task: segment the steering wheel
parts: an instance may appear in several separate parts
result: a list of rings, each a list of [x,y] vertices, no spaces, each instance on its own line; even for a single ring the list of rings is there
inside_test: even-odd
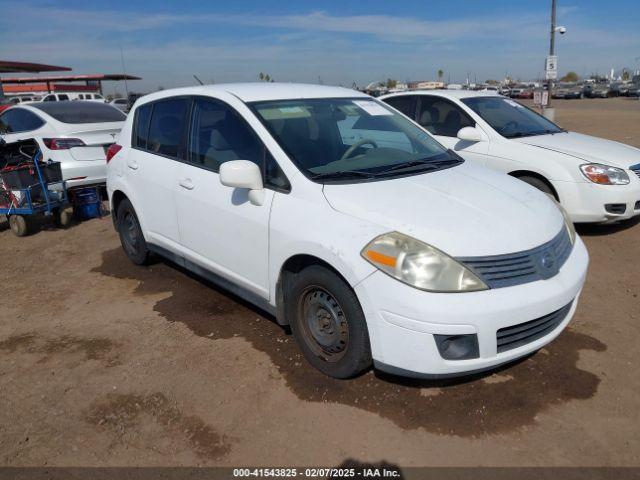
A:
[[[514,130],[518,128],[519,124],[517,121],[511,120],[504,125],[503,130],[507,131]]]
[[[374,148],[378,148],[378,147],[377,143],[373,140],[364,138],[358,141],[353,145],[347,149],[341,157],[340,159],[343,160],[348,159],[354,151],[355,151],[360,147],[366,144],[368,144],[374,147]]]

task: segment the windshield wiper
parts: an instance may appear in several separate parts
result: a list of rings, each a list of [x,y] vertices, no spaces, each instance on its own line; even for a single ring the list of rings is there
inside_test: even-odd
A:
[[[549,134],[563,133],[567,131],[562,129],[555,131],[557,130],[553,130],[547,129],[546,130],[531,132],[516,132],[511,134],[503,135],[507,138],[517,138],[533,136],[537,136]]]
[[[353,177],[357,177],[372,178],[377,176],[376,174],[369,172],[357,170],[349,170],[345,171],[336,171],[332,172],[320,173],[311,174],[310,179],[315,180],[325,180],[345,178]]]
[[[455,158],[448,158],[450,159],[436,160],[415,160],[400,164],[395,165],[378,173],[379,175],[394,171],[396,171],[414,167],[422,165],[427,166],[431,166],[427,170],[437,169],[447,164],[457,164],[462,162]]]

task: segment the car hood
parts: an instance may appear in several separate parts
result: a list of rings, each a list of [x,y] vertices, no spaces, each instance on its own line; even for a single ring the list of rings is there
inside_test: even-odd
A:
[[[386,229],[403,233],[430,244],[453,256],[474,256],[495,255],[518,252],[536,247],[552,239],[560,230],[564,223],[562,215],[552,200],[546,195],[526,184],[503,174],[466,162],[459,166],[435,172],[393,179],[344,185],[335,184],[325,185],[323,191],[328,202],[337,211],[375,223]]]
[[[512,141],[572,156],[586,162],[600,163],[625,169],[640,163],[640,149],[617,142],[573,132],[517,138]]]

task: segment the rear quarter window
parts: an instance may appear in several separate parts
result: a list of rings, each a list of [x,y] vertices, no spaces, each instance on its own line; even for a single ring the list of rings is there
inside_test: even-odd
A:
[[[136,109],[134,121],[133,131],[132,146],[136,148],[145,149],[147,148],[147,139],[152,108],[152,104],[146,104]]]

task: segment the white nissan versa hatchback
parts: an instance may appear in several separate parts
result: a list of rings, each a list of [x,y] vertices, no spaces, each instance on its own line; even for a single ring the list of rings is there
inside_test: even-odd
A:
[[[586,248],[552,198],[514,178],[467,162],[435,141],[430,134],[383,103],[350,89],[296,84],[232,84],[165,90],[139,99],[124,125],[119,144],[109,148],[107,182],[114,220],[127,256],[136,264],[145,264],[153,251],[220,285],[274,314],[279,323],[288,324],[307,361],[326,374],[340,379],[354,376],[371,366],[409,376],[449,376],[487,369],[529,354],[555,339],[574,315],[589,261]]]

